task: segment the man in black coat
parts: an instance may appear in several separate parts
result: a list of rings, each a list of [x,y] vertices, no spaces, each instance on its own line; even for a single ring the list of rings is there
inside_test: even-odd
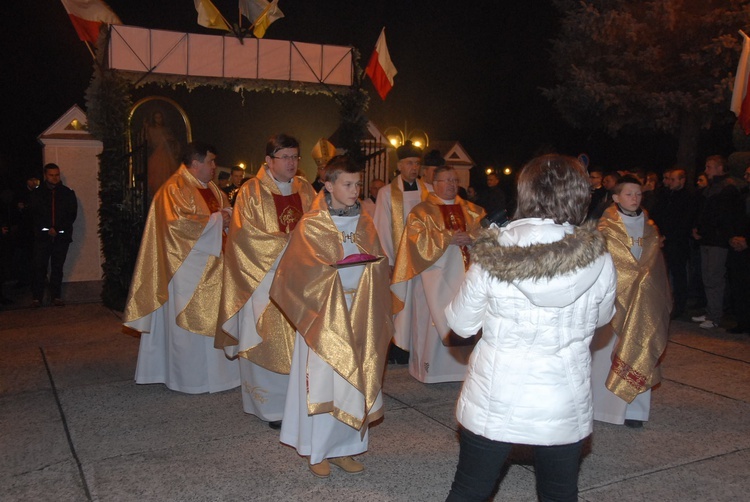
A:
[[[684,312],[687,300],[688,284],[687,268],[690,254],[690,241],[695,209],[696,205],[694,195],[685,187],[686,179],[686,171],[682,168],[676,167],[667,171],[664,176],[666,190],[658,197],[651,215],[664,239],[663,251],[671,282],[674,302],[671,315],[673,319],[680,317]]]
[[[78,203],[74,191],[63,185],[61,181],[60,169],[56,164],[51,163],[44,165],[44,179],[38,188],[31,194],[31,209],[34,237],[34,245],[32,263],[32,307],[39,307],[42,303],[49,265],[50,270],[49,279],[50,296],[55,306],[65,306],[61,296],[63,269],[69,246],[72,240],[73,224],[77,216]]]
[[[704,199],[698,215],[696,227],[693,231],[693,236],[700,244],[702,274],[707,303],[706,315],[692,317],[693,322],[699,322],[701,328],[710,329],[718,326],[723,315],[726,280],[726,262],[729,249],[729,243],[734,234],[736,207],[739,196],[739,192],[733,181],[725,171],[726,159],[719,155],[712,155],[706,159],[705,173],[709,180],[709,185],[703,193]]]

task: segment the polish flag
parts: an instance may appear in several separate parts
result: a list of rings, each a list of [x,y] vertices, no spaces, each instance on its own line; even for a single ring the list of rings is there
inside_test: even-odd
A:
[[[750,74],[750,38],[740,29],[740,33],[743,37],[743,46],[736,73],[733,92],[730,109],[737,117],[746,135],[750,135],[750,95],[748,95],[748,77]]]
[[[394,84],[394,78],[397,73],[397,71],[391,60],[386,43],[384,28],[383,28],[378,39],[373,53],[366,68],[366,73],[371,79],[380,97],[384,100]]]
[[[117,15],[101,0],[61,0],[78,35],[81,41],[96,43],[99,35],[99,29],[102,24],[122,24]]]

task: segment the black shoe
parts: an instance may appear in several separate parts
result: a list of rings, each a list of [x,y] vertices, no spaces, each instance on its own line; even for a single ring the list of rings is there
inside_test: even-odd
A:
[[[282,425],[282,420],[277,420],[279,421],[272,421],[268,422],[269,427],[272,429],[277,430],[281,429]]]
[[[750,333],[750,329],[744,327],[739,325],[736,326],[728,329],[727,328],[726,332],[732,334],[746,334]]]
[[[643,426],[644,422],[640,420],[626,419],[623,424],[627,427],[636,429],[644,427]]]
[[[37,308],[41,307],[41,302],[38,300],[33,300],[30,305],[31,308]]]
[[[53,305],[57,307],[63,307],[65,306],[65,302],[61,299],[59,298],[55,298],[53,301]]]
[[[670,318],[671,320],[675,320],[683,316],[684,312],[684,310],[677,310],[679,311],[674,311],[671,313]]]
[[[12,304],[13,302],[13,300],[5,297],[4,296],[0,296],[0,304],[5,305]]]
[[[409,352],[404,350],[397,346],[391,343],[387,356],[387,362],[390,364],[401,364],[401,365],[409,363]]]

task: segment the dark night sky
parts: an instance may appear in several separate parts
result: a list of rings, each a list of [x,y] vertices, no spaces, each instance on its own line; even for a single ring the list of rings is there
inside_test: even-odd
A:
[[[353,46],[361,52],[363,67],[371,53],[381,27],[385,26],[391,57],[398,70],[394,88],[383,103],[367,79],[365,86],[372,96],[368,116],[382,129],[390,125],[425,129],[433,140],[459,140],[478,163],[497,163],[519,165],[540,149],[550,147],[573,155],[586,151],[597,164],[620,167],[651,161],[657,169],[672,163],[676,146],[670,138],[620,138],[614,141],[594,132],[569,130],[539,89],[553,84],[555,78],[548,65],[549,39],[556,34],[559,14],[552,9],[550,0],[528,0],[524,2],[482,3],[447,1],[280,0],[280,5],[286,17],[271,25],[265,38]],[[2,29],[2,92],[6,121],[0,149],[0,166],[6,178],[16,179],[41,168],[41,148],[35,138],[76,102],[85,109],[85,93],[92,71],[92,59],[85,45],[79,41],[59,0],[31,0],[16,3],[13,26]],[[193,102],[192,115],[195,136],[221,145],[222,137],[233,130],[253,131],[267,123],[269,129],[245,140],[248,148],[218,147],[230,165],[238,157],[256,155],[276,126],[269,110],[293,123],[319,124],[324,130],[309,132],[316,137],[329,135],[337,120],[336,109],[324,103],[325,98],[285,95],[241,97],[228,91],[219,94],[205,90],[177,95]],[[124,24],[157,29],[221,34],[197,25],[193,0],[107,0]],[[213,1],[231,22],[237,20],[236,0]],[[244,129],[244,122],[255,124],[256,129]],[[490,11],[482,11],[482,6],[492,6]],[[313,146],[303,144],[303,152]]]

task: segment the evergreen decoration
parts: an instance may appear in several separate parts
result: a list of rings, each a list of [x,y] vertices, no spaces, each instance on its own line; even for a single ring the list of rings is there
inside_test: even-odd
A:
[[[87,113],[89,130],[95,138],[102,142],[103,150],[99,157],[99,232],[104,258],[102,300],[105,306],[123,311],[135,260],[133,251],[134,231],[132,227],[133,215],[125,203],[125,195],[128,184],[128,160],[126,154],[126,131],[131,104],[129,84],[113,71],[105,69],[106,33],[103,29],[100,35],[99,44],[91,81],[86,93]]]
[[[362,86],[362,82],[365,74],[359,65],[359,54],[354,50],[355,78],[353,84],[346,93],[337,97],[340,107],[340,123],[338,140],[341,144],[336,146],[341,148],[347,152],[357,164],[364,166],[365,160],[361,145],[364,138],[368,119],[365,114],[369,104],[369,96]]]
[[[132,106],[132,90],[150,84],[174,89],[180,86],[190,89],[206,86],[221,89],[228,89],[241,94],[246,91],[303,93],[307,95],[325,94],[334,97],[340,105],[341,129],[345,137],[342,147],[351,152],[358,152],[361,160],[359,141],[363,138],[367,120],[364,113],[369,103],[369,96],[362,88],[363,69],[359,65],[359,53],[353,49],[355,83],[349,87],[310,83],[161,75],[109,70],[105,63],[109,32],[102,28],[96,50],[97,56],[91,81],[86,93],[88,125],[92,135],[103,143],[103,151],[99,156],[100,161],[98,177],[100,185],[99,231],[104,258],[102,299],[105,306],[122,311],[125,305],[142,233],[142,217],[131,202],[134,198],[130,193],[130,159],[127,144],[128,117]]]

